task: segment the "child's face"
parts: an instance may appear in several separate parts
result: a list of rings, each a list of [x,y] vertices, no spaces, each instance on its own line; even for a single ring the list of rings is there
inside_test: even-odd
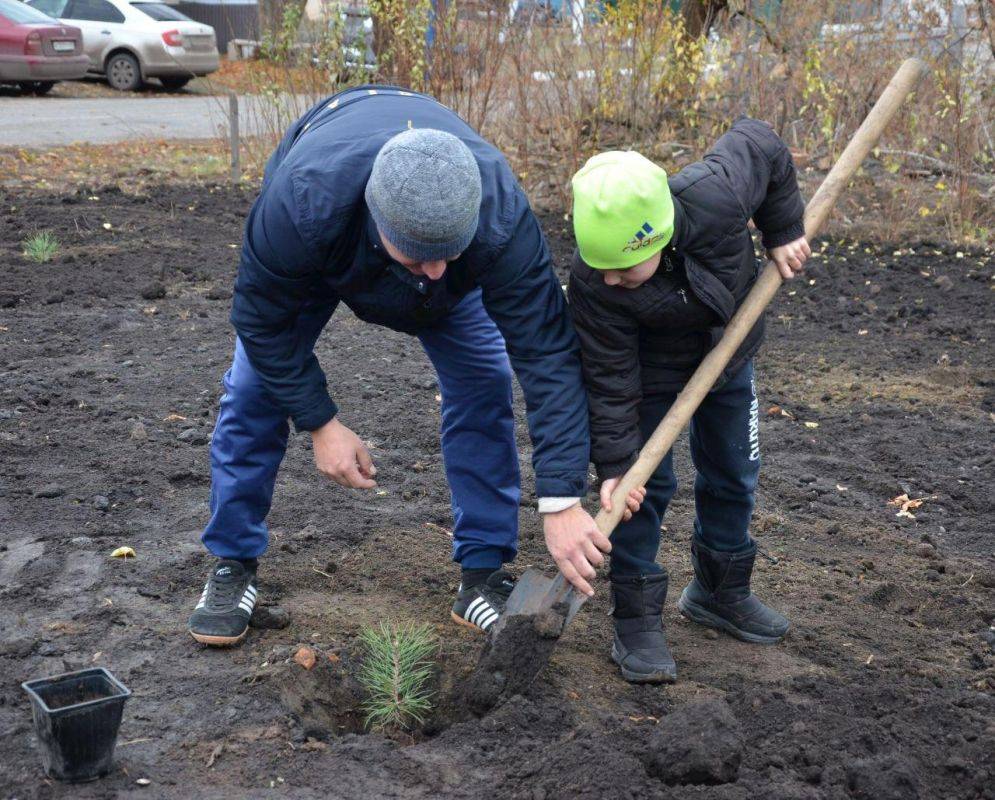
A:
[[[627,289],[634,289],[639,287],[653,276],[657,270],[661,261],[662,251],[658,251],[647,260],[626,269],[602,270],[603,279],[607,286],[617,286]]]

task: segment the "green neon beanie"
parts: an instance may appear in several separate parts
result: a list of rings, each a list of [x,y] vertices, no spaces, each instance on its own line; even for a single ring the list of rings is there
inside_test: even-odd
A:
[[[672,238],[674,225],[674,209],[665,171],[639,153],[626,151],[608,151],[590,158],[572,179],[574,232],[581,257],[590,267],[597,269],[625,269],[645,261],[668,244]]]

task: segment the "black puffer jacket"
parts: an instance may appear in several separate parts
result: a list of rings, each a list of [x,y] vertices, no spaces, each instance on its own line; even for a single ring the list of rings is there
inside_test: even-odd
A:
[[[766,123],[741,117],[704,157],[669,179],[675,210],[674,240],[664,251],[660,268],[652,278],[637,289],[606,286],[600,272],[589,267],[576,255],[569,280],[570,309],[582,346],[582,359],[589,400],[593,461],[602,480],[623,474],[634,461],[641,443],[637,409],[643,396],[680,391],[704,356],[720,338],[727,323],[756,280],[761,262],[757,259],[748,226],[751,217],[761,232],[765,248],[786,244],[803,235],[803,206],[789,149]],[[725,371],[723,382],[758,351],[763,334],[763,319],[753,329]]]

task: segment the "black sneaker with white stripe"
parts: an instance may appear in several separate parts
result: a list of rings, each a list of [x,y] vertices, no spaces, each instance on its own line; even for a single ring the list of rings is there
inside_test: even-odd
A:
[[[257,599],[256,573],[238,560],[221,559],[216,564],[205,586],[188,624],[188,629],[194,639],[204,644],[222,646],[238,644],[246,635],[249,621]]]
[[[515,586],[515,579],[506,570],[497,570],[490,575],[485,583],[465,589],[461,585],[451,613],[452,619],[457,623],[486,632],[499,618],[504,609],[508,598]]]

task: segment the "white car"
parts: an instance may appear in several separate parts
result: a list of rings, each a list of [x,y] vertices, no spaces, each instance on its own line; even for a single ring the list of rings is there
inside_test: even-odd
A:
[[[194,77],[208,74],[218,69],[219,59],[214,28],[192,20],[165,3],[140,0],[27,0],[28,5],[52,17],[57,18],[82,30],[84,52],[90,57],[90,72],[105,75],[111,87],[124,91],[137,90],[147,78],[157,78],[167,90],[178,90]]]

